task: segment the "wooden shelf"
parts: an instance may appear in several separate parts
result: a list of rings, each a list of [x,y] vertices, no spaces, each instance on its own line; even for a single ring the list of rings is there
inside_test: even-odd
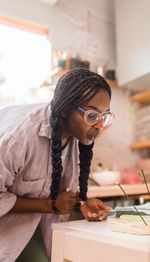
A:
[[[129,98],[130,101],[132,101],[140,103],[150,103],[150,88],[148,89],[147,90],[136,94],[130,97]],[[150,146],[150,140],[146,140],[148,141],[139,141],[135,142],[130,145],[130,148],[134,149],[149,148]]]
[[[105,78],[105,79],[111,88],[116,88],[121,89],[123,88],[119,87],[117,81],[113,80],[112,80]]]
[[[132,101],[143,103],[149,103],[150,101],[150,89],[147,89],[146,91],[138,93],[130,97],[129,100]]]
[[[125,195],[123,193],[117,185],[112,185],[108,186],[89,186],[88,191],[88,197],[108,197],[117,196],[121,196]],[[142,184],[124,185],[126,184],[122,185],[123,188],[127,194],[128,195],[140,195],[147,194],[147,189],[144,183],[140,183]],[[150,184],[148,184],[149,189],[150,188]]]
[[[150,73],[148,73],[144,75],[132,80],[132,81],[129,82],[123,85],[124,88],[127,88],[131,90],[140,90],[142,93],[144,89],[145,90],[146,90],[150,88]]]
[[[146,140],[148,141],[141,141],[133,143],[130,145],[130,148],[135,149],[142,148],[146,148],[150,147],[150,140]]]

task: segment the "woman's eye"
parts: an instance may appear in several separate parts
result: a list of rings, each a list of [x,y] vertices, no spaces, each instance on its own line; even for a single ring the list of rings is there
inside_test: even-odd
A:
[[[96,119],[97,118],[97,114],[95,113],[89,113],[87,117],[89,118],[87,119]]]

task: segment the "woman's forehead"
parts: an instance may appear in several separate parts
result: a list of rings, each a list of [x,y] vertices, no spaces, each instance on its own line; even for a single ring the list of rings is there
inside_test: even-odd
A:
[[[95,95],[95,96],[91,98],[88,102],[83,102],[81,105],[85,107],[90,108],[92,109],[100,112],[101,111],[109,111],[110,109],[110,97],[107,91],[103,89],[100,89]]]

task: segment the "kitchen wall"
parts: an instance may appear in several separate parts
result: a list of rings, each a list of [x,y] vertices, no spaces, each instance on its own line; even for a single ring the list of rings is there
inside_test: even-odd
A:
[[[17,18],[29,21],[49,27],[50,31],[49,39],[51,42],[53,49],[65,50],[72,53],[74,55],[79,55],[85,59],[89,59],[91,63],[91,69],[96,71],[98,66],[103,66],[106,62],[108,68],[115,69],[116,65],[115,38],[115,32],[114,15],[113,0],[60,0],[52,7],[38,0],[28,0],[24,1],[14,0],[0,0],[0,13],[12,16]],[[129,112],[130,106],[128,100],[128,92],[117,89],[112,89],[113,93],[111,110],[115,113],[116,117],[113,122],[113,126],[106,130],[102,136],[97,139],[97,143],[95,143],[94,154],[95,163],[100,162],[110,168],[116,167],[120,168],[131,167],[135,166],[137,161],[138,156],[129,149],[129,145],[133,140],[132,122],[129,118]]]
[[[104,167],[107,167],[111,169],[117,169],[132,168],[137,166],[137,162],[139,158],[137,151],[129,149],[129,146],[134,140],[133,124],[134,120],[134,116],[131,111],[132,110],[131,105],[128,99],[129,93],[128,95],[128,90],[123,90],[112,88],[112,92],[111,111],[115,114],[115,118],[113,119],[112,126],[105,130],[95,144],[94,151],[94,165],[91,167],[95,169],[97,163],[102,163]]]

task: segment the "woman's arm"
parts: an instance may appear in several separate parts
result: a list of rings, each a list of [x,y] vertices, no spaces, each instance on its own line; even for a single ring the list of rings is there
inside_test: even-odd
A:
[[[10,211],[10,213],[55,213],[52,207],[52,200],[51,202],[50,198],[46,199],[37,199],[17,197],[17,199],[14,206],[13,207]]]
[[[13,207],[10,211],[12,213],[55,213],[55,212],[52,207],[52,200],[49,198],[45,199],[41,199],[27,198],[17,197],[17,199]],[[70,213],[71,210],[75,204],[76,200],[76,194],[71,191],[65,192],[67,191],[63,191],[59,193],[56,202],[56,207],[59,211],[60,214],[66,214]]]

